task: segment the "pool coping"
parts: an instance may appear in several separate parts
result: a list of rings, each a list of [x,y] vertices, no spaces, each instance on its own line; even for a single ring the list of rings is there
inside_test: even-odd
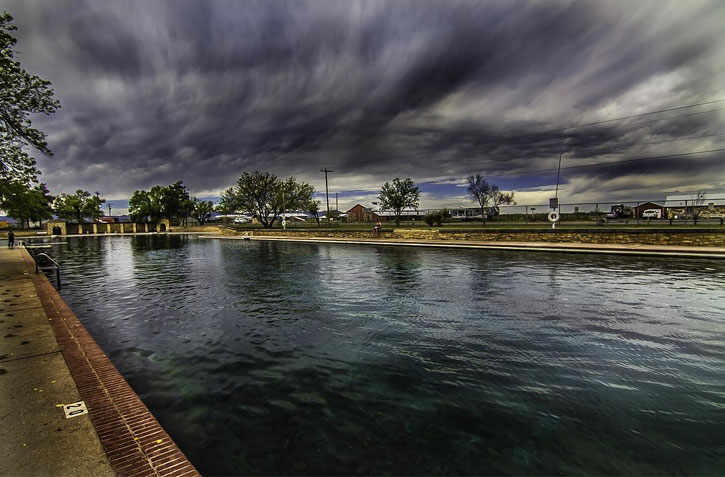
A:
[[[22,254],[26,269],[31,278],[67,365],[82,399],[86,404],[90,418],[103,448],[114,470],[119,476],[196,476],[200,474],[166,432],[81,323],[44,274],[35,274],[35,261],[24,248]]]
[[[465,241],[420,240],[408,239],[342,239],[323,237],[309,237],[303,238],[283,236],[252,236],[214,235],[205,234],[199,237],[209,239],[272,241],[282,241],[293,242],[396,246],[469,249],[489,249],[493,250],[580,253],[589,253],[619,255],[654,256],[725,259],[725,248],[721,247],[673,246],[665,246],[634,244],[595,244],[573,243],[531,242],[499,242]]]

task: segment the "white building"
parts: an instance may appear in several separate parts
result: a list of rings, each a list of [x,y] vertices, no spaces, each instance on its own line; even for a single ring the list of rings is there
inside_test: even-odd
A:
[[[674,195],[667,195],[663,206],[673,212],[677,211],[683,213],[690,213],[695,209],[704,210],[709,213],[718,214],[725,213],[725,193],[721,192],[710,193],[703,192],[699,193]]]

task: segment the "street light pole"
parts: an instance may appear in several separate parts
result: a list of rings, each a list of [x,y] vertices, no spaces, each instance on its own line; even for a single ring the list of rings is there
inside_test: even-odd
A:
[[[560,208],[558,198],[558,191],[560,175],[561,164],[562,158],[564,151],[560,153],[558,164],[557,173],[557,178],[556,185],[554,203],[555,201],[555,207],[553,209],[557,216],[556,220],[552,220],[552,229],[556,229],[556,224],[560,217]]]
[[[283,230],[286,230],[286,188],[283,184],[282,190],[283,194],[283,209],[282,222]]]
[[[555,198],[559,199],[558,198],[558,190],[560,174],[561,162],[564,151],[563,150],[560,154],[558,163],[557,176],[556,187],[555,194]]]

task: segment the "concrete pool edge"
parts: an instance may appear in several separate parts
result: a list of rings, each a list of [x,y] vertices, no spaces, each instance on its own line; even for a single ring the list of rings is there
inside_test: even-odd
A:
[[[91,421],[103,448],[114,470],[118,475],[139,476],[175,476],[200,475],[143,403],[81,323],[68,305],[44,275],[34,273],[35,264],[29,253],[23,249],[22,257],[65,360],[82,399],[86,404]]]
[[[199,237],[211,239],[273,241],[367,245],[402,246],[443,248],[503,250],[514,251],[527,251],[573,253],[592,253],[601,254],[701,258],[725,259],[725,247],[673,246],[630,244],[615,245],[611,244],[558,243],[536,242],[511,242],[505,243],[497,242],[450,241],[392,239],[342,239],[322,237],[306,238],[279,236],[255,236],[215,235],[204,234]]]

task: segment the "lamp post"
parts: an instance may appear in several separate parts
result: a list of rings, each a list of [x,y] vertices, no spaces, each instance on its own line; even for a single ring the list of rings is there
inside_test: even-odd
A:
[[[558,163],[557,176],[556,187],[555,194],[555,198],[559,199],[558,198],[558,190],[560,174],[561,162],[564,151],[563,150],[560,154]]]
[[[558,191],[560,175],[561,163],[564,150],[560,154],[558,162],[557,175],[555,194],[555,198],[550,199],[549,207],[553,210],[549,215],[549,219],[552,224],[552,229],[556,229],[556,224],[560,218],[560,212],[558,212],[560,209],[558,199]]]
[[[286,185],[283,185],[282,188],[283,201],[283,205],[282,224],[283,230],[286,230]]]

